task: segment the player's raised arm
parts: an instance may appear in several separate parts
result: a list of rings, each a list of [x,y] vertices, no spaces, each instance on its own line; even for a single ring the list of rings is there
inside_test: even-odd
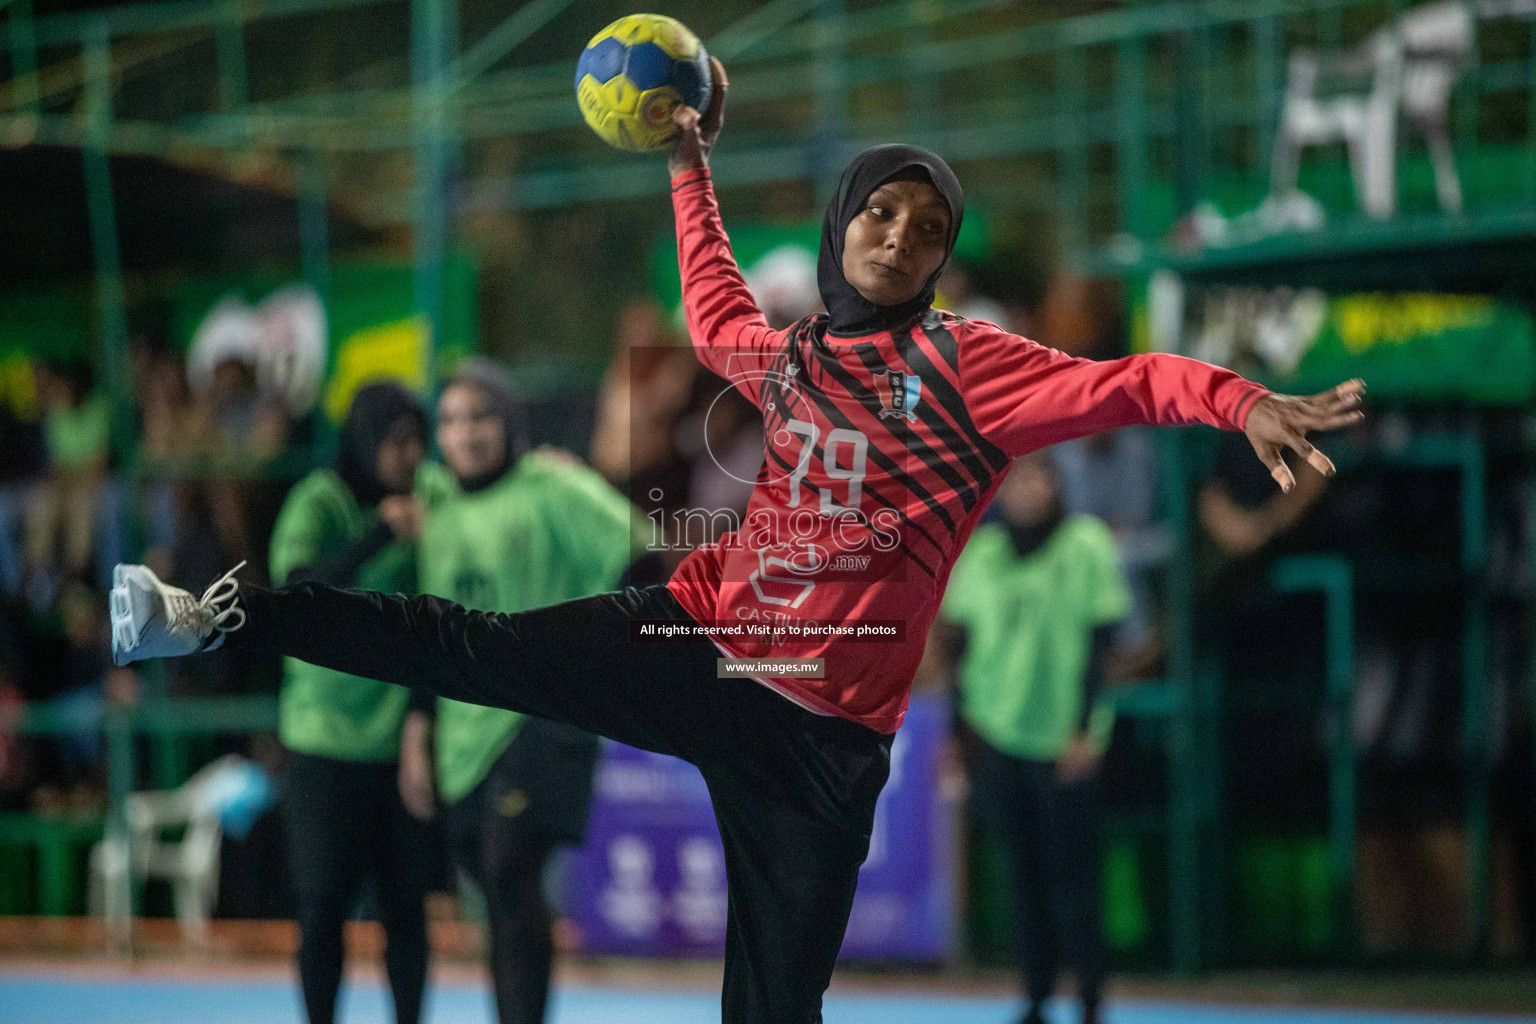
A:
[[[721,62],[711,57],[712,93],[708,109],[702,116],[690,107],[680,107],[673,113],[680,129],[667,164],[671,175],[684,309],[689,333],[700,361],[713,372],[728,378],[746,368],[729,362],[732,353],[750,353],[761,349],[773,333],[741,275],[722,224],[710,177],[708,158],[721,130],[727,82]]]
[[[1009,455],[1017,455],[1065,440],[1132,424],[1175,425],[1201,423],[1223,429],[1244,431],[1282,489],[1289,490],[1295,481],[1279,453],[1289,446],[1326,476],[1335,472],[1332,463],[1305,439],[1309,431],[1330,430],[1359,421],[1363,382],[1351,381],[1311,398],[1277,395],[1229,370],[1184,357],[1167,354],[1142,354],[1102,362],[1072,357],[986,324],[971,322],[957,331],[960,381],[966,403],[981,433]]]

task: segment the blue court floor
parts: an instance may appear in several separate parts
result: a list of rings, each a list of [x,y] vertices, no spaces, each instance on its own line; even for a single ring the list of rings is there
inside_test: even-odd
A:
[[[294,988],[285,982],[142,976],[127,978],[0,970],[0,1024],[302,1024]],[[1536,1021],[1536,1017],[1487,1016],[1279,1007],[1238,1007],[1203,1004],[1124,1002],[1113,1005],[1107,1019],[1114,1024],[1509,1024],[1513,1021]],[[708,1024],[719,1021],[718,997],[711,993],[642,991],[578,987],[561,989],[555,996],[550,1024]],[[845,993],[827,998],[826,1024],[1015,1024],[1017,1004],[1002,998],[888,994]],[[489,997],[482,987],[465,984],[436,984],[431,992],[426,1024],[491,1024]],[[388,1024],[387,999],[379,985],[360,980],[349,988],[337,1024]],[[1076,1024],[1075,1006],[1056,1006],[1052,1024]]]

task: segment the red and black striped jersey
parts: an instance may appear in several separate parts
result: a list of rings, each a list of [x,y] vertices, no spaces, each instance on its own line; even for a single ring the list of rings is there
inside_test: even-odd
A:
[[[1140,355],[1104,362],[1073,358],[982,322],[931,309],[903,329],[845,338],[826,330],[824,318],[810,317],[781,332],[767,326],[739,272],[722,227],[708,170],[679,174],[673,189],[685,312],[695,351],[703,364],[749,398],[763,412],[765,460],[740,529],[689,554],[668,586],[691,616],[705,623],[750,622],[774,628],[760,639],[716,639],[732,657],[823,657],[825,678],[765,678],[761,681],[812,710],[842,716],[887,734],[899,728],[927,634],[952,566],[1013,458],[1056,442],[1129,424],[1203,424],[1238,430],[1263,388],[1223,369],[1173,355]]]

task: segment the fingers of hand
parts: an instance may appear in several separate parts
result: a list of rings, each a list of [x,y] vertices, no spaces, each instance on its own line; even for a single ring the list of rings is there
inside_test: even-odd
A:
[[[1299,402],[1290,408],[1291,415],[1283,417],[1295,428],[1307,430],[1331,430],[1364,420],[1364,413],[1360,408],[1361,398],[1359,390],[1341,392],[1336,389]]]
[[[1298,455],[1302,456],[1313,469],[1326,477],[1333,476],[1337,471],[1330,459],[1309,442],[1299,433],[1294,433],[1288,438],[1287,443]]]
[[[693,131],[699,125],[700,117],[698,111],[691,107],[684,105],[680,105],[673,109],[673,119],[685,133]]]
[[[1317,472],[1326,477],[1330,477],[1336,474],[1336,467],[1327,456],[1313,447],[1311,454],[1306,457],[1308,462]]]
[[[1364,420],[1364,412],[1358,408],[1347,405],[1332,407],[1320,407],[1309,402],[1292,407],[1281,419],[1291,429],[1302,431],[1323,431],[1335,429]]]
[[[1307,406],[1313,410],[1331,413],[1340,411],[1358,409],[1362,403],[1362,395],[1358,392],[1351,392],[1344,394],[1328,393],[1327,395],[1309,400]]]
[[[1272,476],[1283,491],[1288,493],[1295,485],[1294,477],[1282,458],[1279,446],[1274,444],[1265,443],[1254,447],[1260,459],[1270,471]]]
[[[719,131],[723,117],[724,98],[729,86],[723,65],[717,58],[711,57],[710,62],[712,76],[711,97],[708,109],[700,124],[700,130],[707,135]]]
[[[1315,403],[1354,399],[1356,402],[1366,389],[1363,381],[1357,378],[1345,382],[1333,388],[1310,397],[1309,401]]]
[[[1364,382],[1356,379],[1341,384],[1336,387],[1300,400],[1299,404],[1312,412],[1331,414],[1339,411],[1358,408],[1362,402],[1365,389]]]
[[[1323,431],[1332,430],[1362,421],[1366,416],[1362,410],[1351,410],[1325,415],[1314,415],[1305,422],[1308,430]]]
[[[1336,471],[1335,465],[1306,439],[1305,434],[1309,429],[1323,429],[1312,425],[1313,417],[1306,415],[1284,416],[1279,438],[1279,443],[1290,448],[1305,460],[1318,472],[1326,477],[1334,475]],[[1277,446],[1275,458],[1279,459],[1279,450]],[[1276,472],[1274,466],[1271,466],[1272,474]],[[1286,490],[1290,489],[1281,481]],[[1277,481],[1282,479],[1276,474]]]
[[[1312,416],[1332,415],[1342,412],[1354,410],[1360,408],[1360,397],[1357,392],[1346,395],[1339,395],[1332,392],[1299,400],[1293,403],[1290,408],[1297,412]]]

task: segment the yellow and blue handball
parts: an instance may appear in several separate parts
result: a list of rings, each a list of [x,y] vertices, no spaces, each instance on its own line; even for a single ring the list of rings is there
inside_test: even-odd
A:
[[[655,150],[668,145],[677,130],[671,114],[680,103],[704,112],[711,94],[711,75],[706,50],[693,32],[673,18],[652,14],[632,14],[613,22],[592,38],[578,61],[575,78],[577,100],[586,122],[604,141],[618,148],[635,151]]]

